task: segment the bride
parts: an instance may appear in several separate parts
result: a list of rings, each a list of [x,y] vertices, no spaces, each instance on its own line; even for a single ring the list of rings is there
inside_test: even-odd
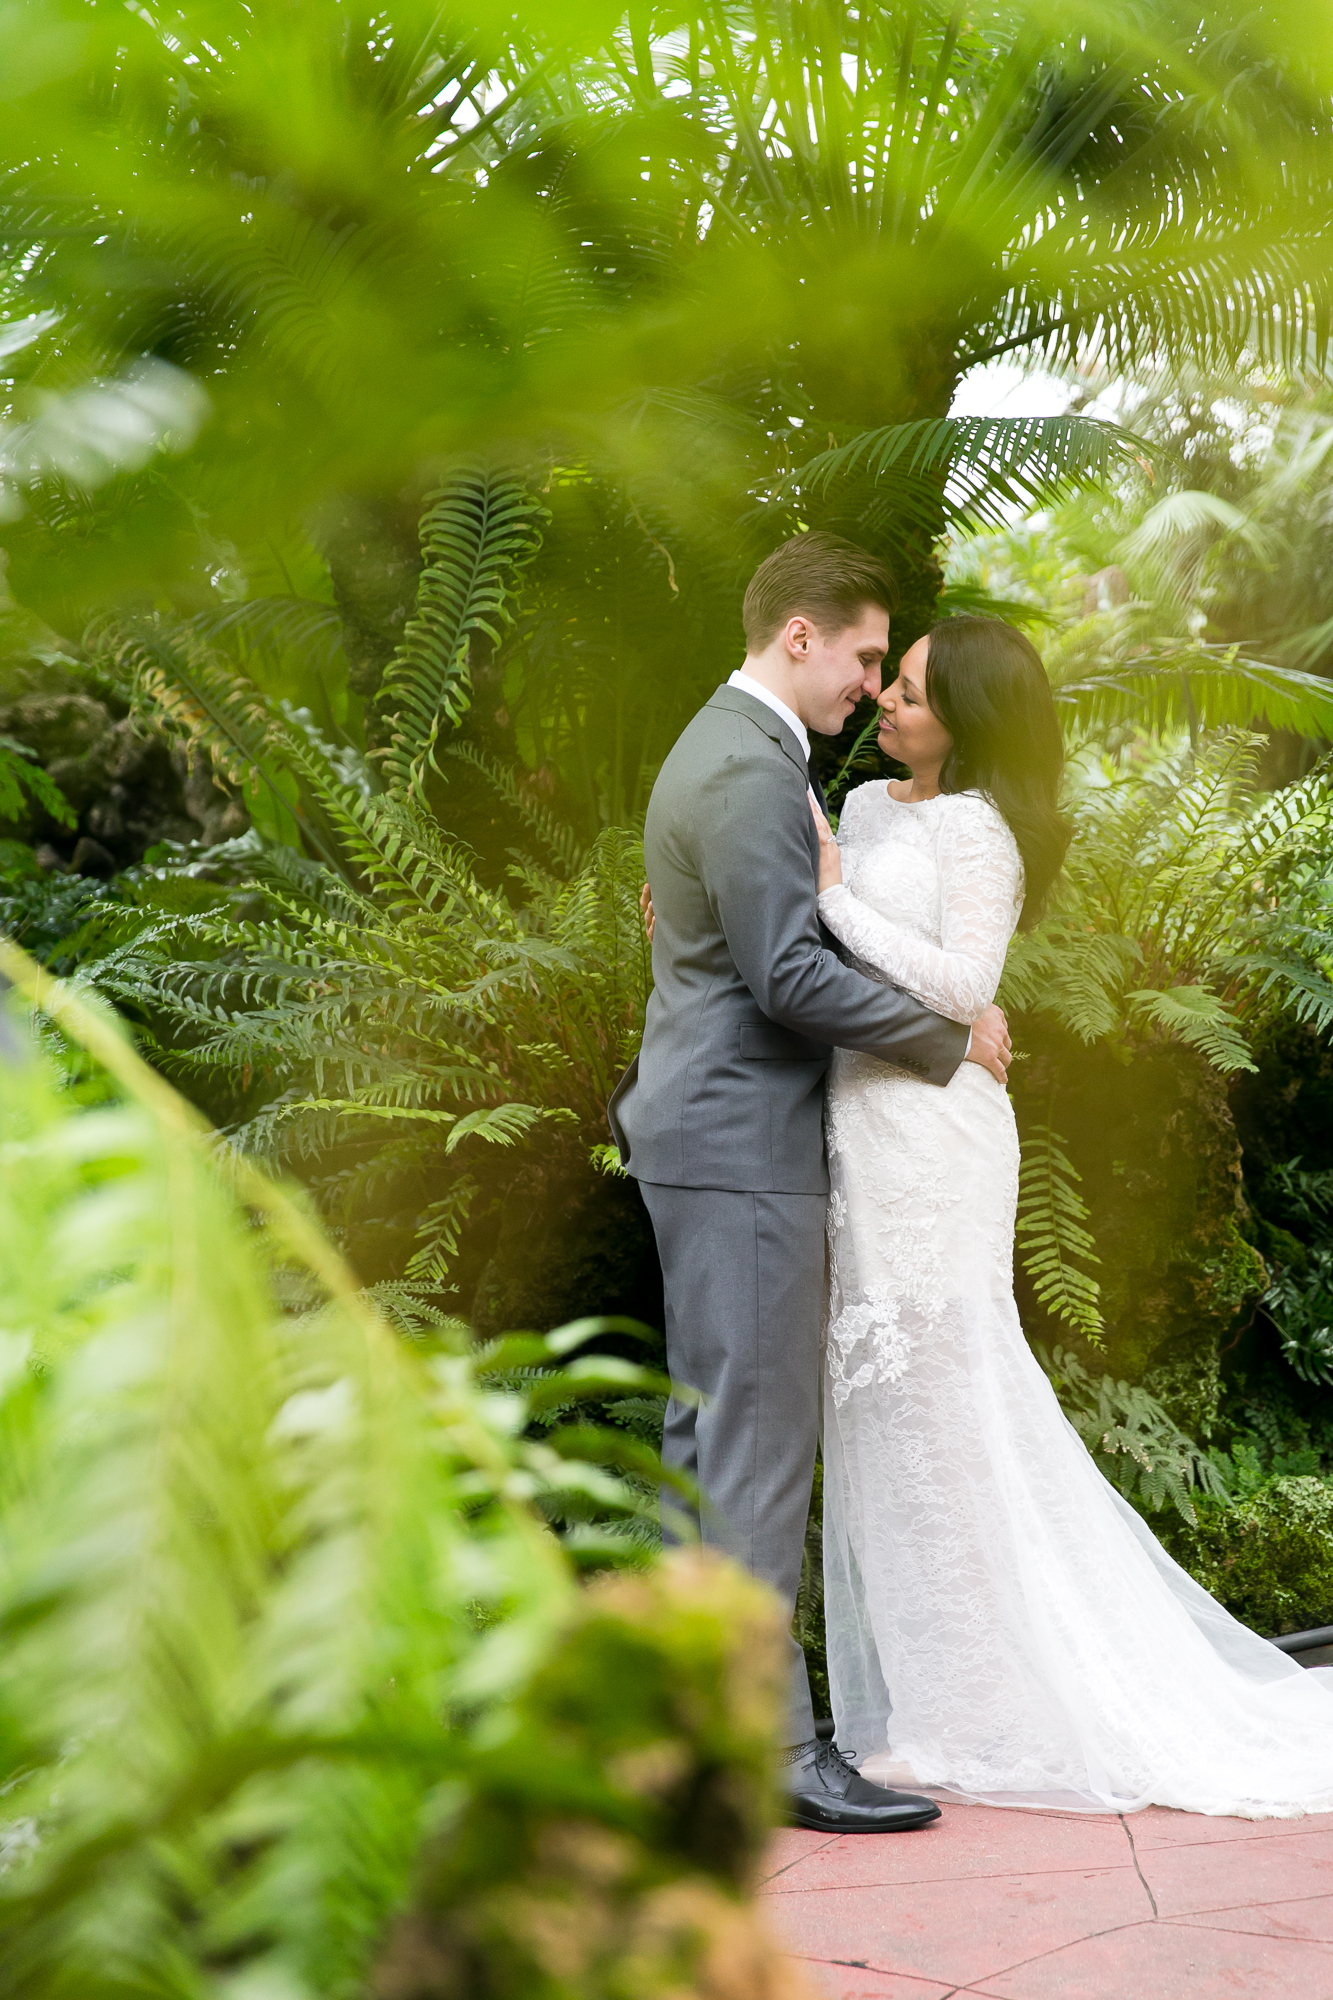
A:
[[[859,1053],[836,1050],[828,1094],[830,1280],[824,1397],[825,1593],[830,1685],[840,1744],[857,1746],[866,1778],[994,1805],[1128,1811],[1151,1804],[1254,1819],[1333,1810],[1333,1673],[1306,1670],[1232,1618],[1168,1557],[1141,1518],[1099,1473],[1026,1344],[1014,1302],[1011,1270],[1020,1149],[1007,1092],[980,1066],[965,1062],[943,1090]],[[938,625],[904,655],[896,680],[880,695],[880,746],[912,775],[852,792],[835,840],[812,799],[821,842],[819,913],[858,967],[956,1021],[971,1022],[993,998],[1014,928],[1037,917],[1069,839],[1056,807],[1062,746],[1047,679],[1030,641],[999,620],[960,615]]]

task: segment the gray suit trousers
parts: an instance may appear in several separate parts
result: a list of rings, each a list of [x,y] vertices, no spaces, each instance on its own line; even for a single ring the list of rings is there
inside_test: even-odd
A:
[[[823,1294],[825,1195],[704,1189],[642,1182],[641,1192],[654,1227],[665,1283],[667,1365],[672,1378],[698,1389],[707,1400],[700,1409],[672,1399],[667,1406],[663,1461],[695,1479],[705,1502],[699,1529],[703,1542],[721,1547],[776,1590],[790,1616],[798,1588],[817,1442],[820,1390],[819,1341]],[[785,1742],[804,1743],[815,1734],[804,1654],[790,1638],[791,1697]]]

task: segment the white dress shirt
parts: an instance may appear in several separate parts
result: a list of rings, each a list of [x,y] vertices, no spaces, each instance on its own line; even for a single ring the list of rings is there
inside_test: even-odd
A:
[[[732,673],[727,684],[740,689],[764,704],[790,728],[801,747],[802,753],[808,765],[810,754],[810,742],[806,727],[795,713],[771,691],[739,668]]]

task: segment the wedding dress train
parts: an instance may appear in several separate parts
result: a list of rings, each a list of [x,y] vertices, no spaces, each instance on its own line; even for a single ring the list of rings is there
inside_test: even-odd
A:
[[[1007,1092],[980,1066],[966,1062],[943,1090],[858,1053],[836,1052],[828,1092],[830,1282],[824,1408],[825,1602],[830,1680],[839,1740],[870,1778],[988,1804],[1127,1811],[1151,1804],[1259,1819],[1333,1810],[1333,1670],[1306,1670],[1228,1615],[1161,1548],[1145,1523],[1099,1473],[1024,1340],[1011,1288],[1019,1145]],[[899,985],[942,1014],[970,1022],[993,997],[1022,899],[1022,863],[1004,820],[976,793],[899,803],[879,782],[853,792],[839,827],[846,884],[820,895],[820,914],[864,972]]]

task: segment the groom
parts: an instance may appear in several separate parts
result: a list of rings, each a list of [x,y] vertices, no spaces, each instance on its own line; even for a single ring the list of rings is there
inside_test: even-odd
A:
[[[1003,1015],[993,1007],[970,1030],[934,1015],[901,991],[865,978],[838,959],[817,917],[818,842],[806,786],[822,798],[810,761],[809,731],[835,737],[862,696],[879,694],[893,589],[887,570],[865,552],[835,536],[811,531],[784,544],[759,566],[744,597],[745,663],[690,722],[664,763],[648,807],[644,842],[655,917],[653,979],[641,1052],[615,1089],[608,1114],[624,1167],[640,1181],[664,1272],[667,1360],[671,1376],[703,1392],[702,1406],[668,1403],[663,1462],[694,1477],[706,1503],[700,1531],[774,1586],[790,1611],[796,1597],[817,1441],[827,1173],[822,1132],[824,1082],[834,1045],[867,1052],[942,1087],[966,1058],[1003,1080],[1010,1050]],[[907,1830],[939,1817],[933,1801],[872,1786],[816,1735],[804,1658],[793,1637],[786,1765],[794,1823],[835,1832]]]

